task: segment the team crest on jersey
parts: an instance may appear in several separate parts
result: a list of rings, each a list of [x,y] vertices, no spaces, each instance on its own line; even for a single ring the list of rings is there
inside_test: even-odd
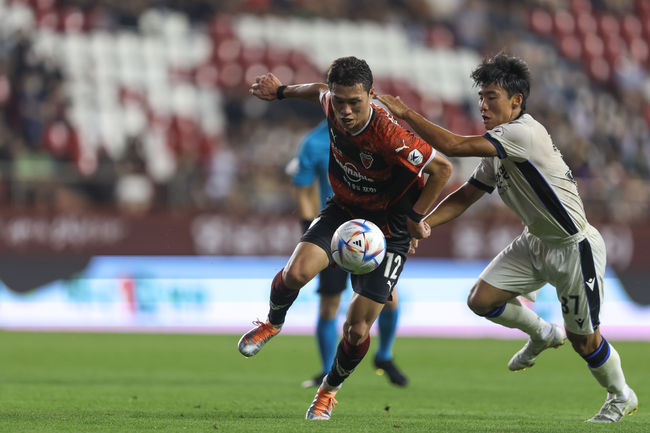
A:
[[[493,131],[496,134],[502,136],[504,133],[503,128],[500,126],[497,127],[493,129]]]
[[[374,160],[372,154],[365,152],[361,152],[360,154],[360,158],[363,165],[366,169],[370,168]]]
[[[419,150],[415,149],[409,153],[409,154],[407,158],[410,163],[416,166],[422,164],[423,160],[423,156],[421,152]]]

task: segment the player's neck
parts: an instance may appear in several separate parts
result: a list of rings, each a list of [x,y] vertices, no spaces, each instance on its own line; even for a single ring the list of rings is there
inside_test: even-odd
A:
[[[371,119],[374,111],[372,107],[373,106],[370,106],[367,117],[365,121],[359,122],[360,127],[353,129],[355,130],[348,130],[347,132],[354,136],[358,135],[363,132],[370,122]]]

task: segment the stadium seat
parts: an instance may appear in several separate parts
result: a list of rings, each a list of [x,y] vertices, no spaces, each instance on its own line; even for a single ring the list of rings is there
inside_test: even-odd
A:
[[[648,42],[642,38],[638,37],[640,38],[635,38],[630,41],[629,51],[634,59],[641,65],[648,65],[650,57]]]
[[[582,45],[579,38],[573,35],[565,35],[556,39],[557,48],[560,54],[564,57],[570,60],[579,60],[582,55]]]
[[[545,36],[551,35],[553,30],[553,19],[550,13],[543,9],[539,8],[533,8],[529,14],[529,25],[532,31],[540,35]]]
[[[583,12],[578,14],[574,15],[577,33],[584,37],[589,34],[595,33],[598,29],[598,24],[595,18],[589,12]]]
[[[569,35],[574,33],[575,29],[575,22],[574,18],[568,11],[564,10],[558,10],[554,12],[553,17],[554,31],[557,36],[564,36]]]

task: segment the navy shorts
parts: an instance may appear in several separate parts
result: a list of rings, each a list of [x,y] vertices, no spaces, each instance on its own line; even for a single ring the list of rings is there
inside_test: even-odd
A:
[[[407,254],[403,252],[405,240],[401,236],[395,240],[387,237],[387,253],[380,266],[372,272],[362,275],[351,275],[351,284],[354,291],[359,294],[379,303],[385,304],[389,298],[403,269]],[[301,238],[301,242],[309,242],[321,247],[327,254],[332,265],[334,263],[331,254],[330,245],[333,234],[339,226],[350,219],[359,218],[366,218],[372,221],[372,219],[362,216],[351,215],[336,204],[333,200],[329,200],[327,204],[321,211]],[[321,293],[322,281],[318,291]],[[342,273],[346,274],[336,267],[336,270]]]
[[[322,295],[328,295],[330,296],[337,295],[343,292],[347,288],[348,273],[337,267],[329,266],[318,274],[319,282],[317,292]]]

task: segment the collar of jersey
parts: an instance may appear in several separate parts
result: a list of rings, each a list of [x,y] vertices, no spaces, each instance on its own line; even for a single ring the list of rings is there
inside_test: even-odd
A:
[[[365,130],[368,126],[373,116],[374,112],[372,105],[370,106],[371,110],[369,117],[366,123],[358,132],[354,133],[355,134],[349,133],[353,136],[357,136],[364,132]]]

